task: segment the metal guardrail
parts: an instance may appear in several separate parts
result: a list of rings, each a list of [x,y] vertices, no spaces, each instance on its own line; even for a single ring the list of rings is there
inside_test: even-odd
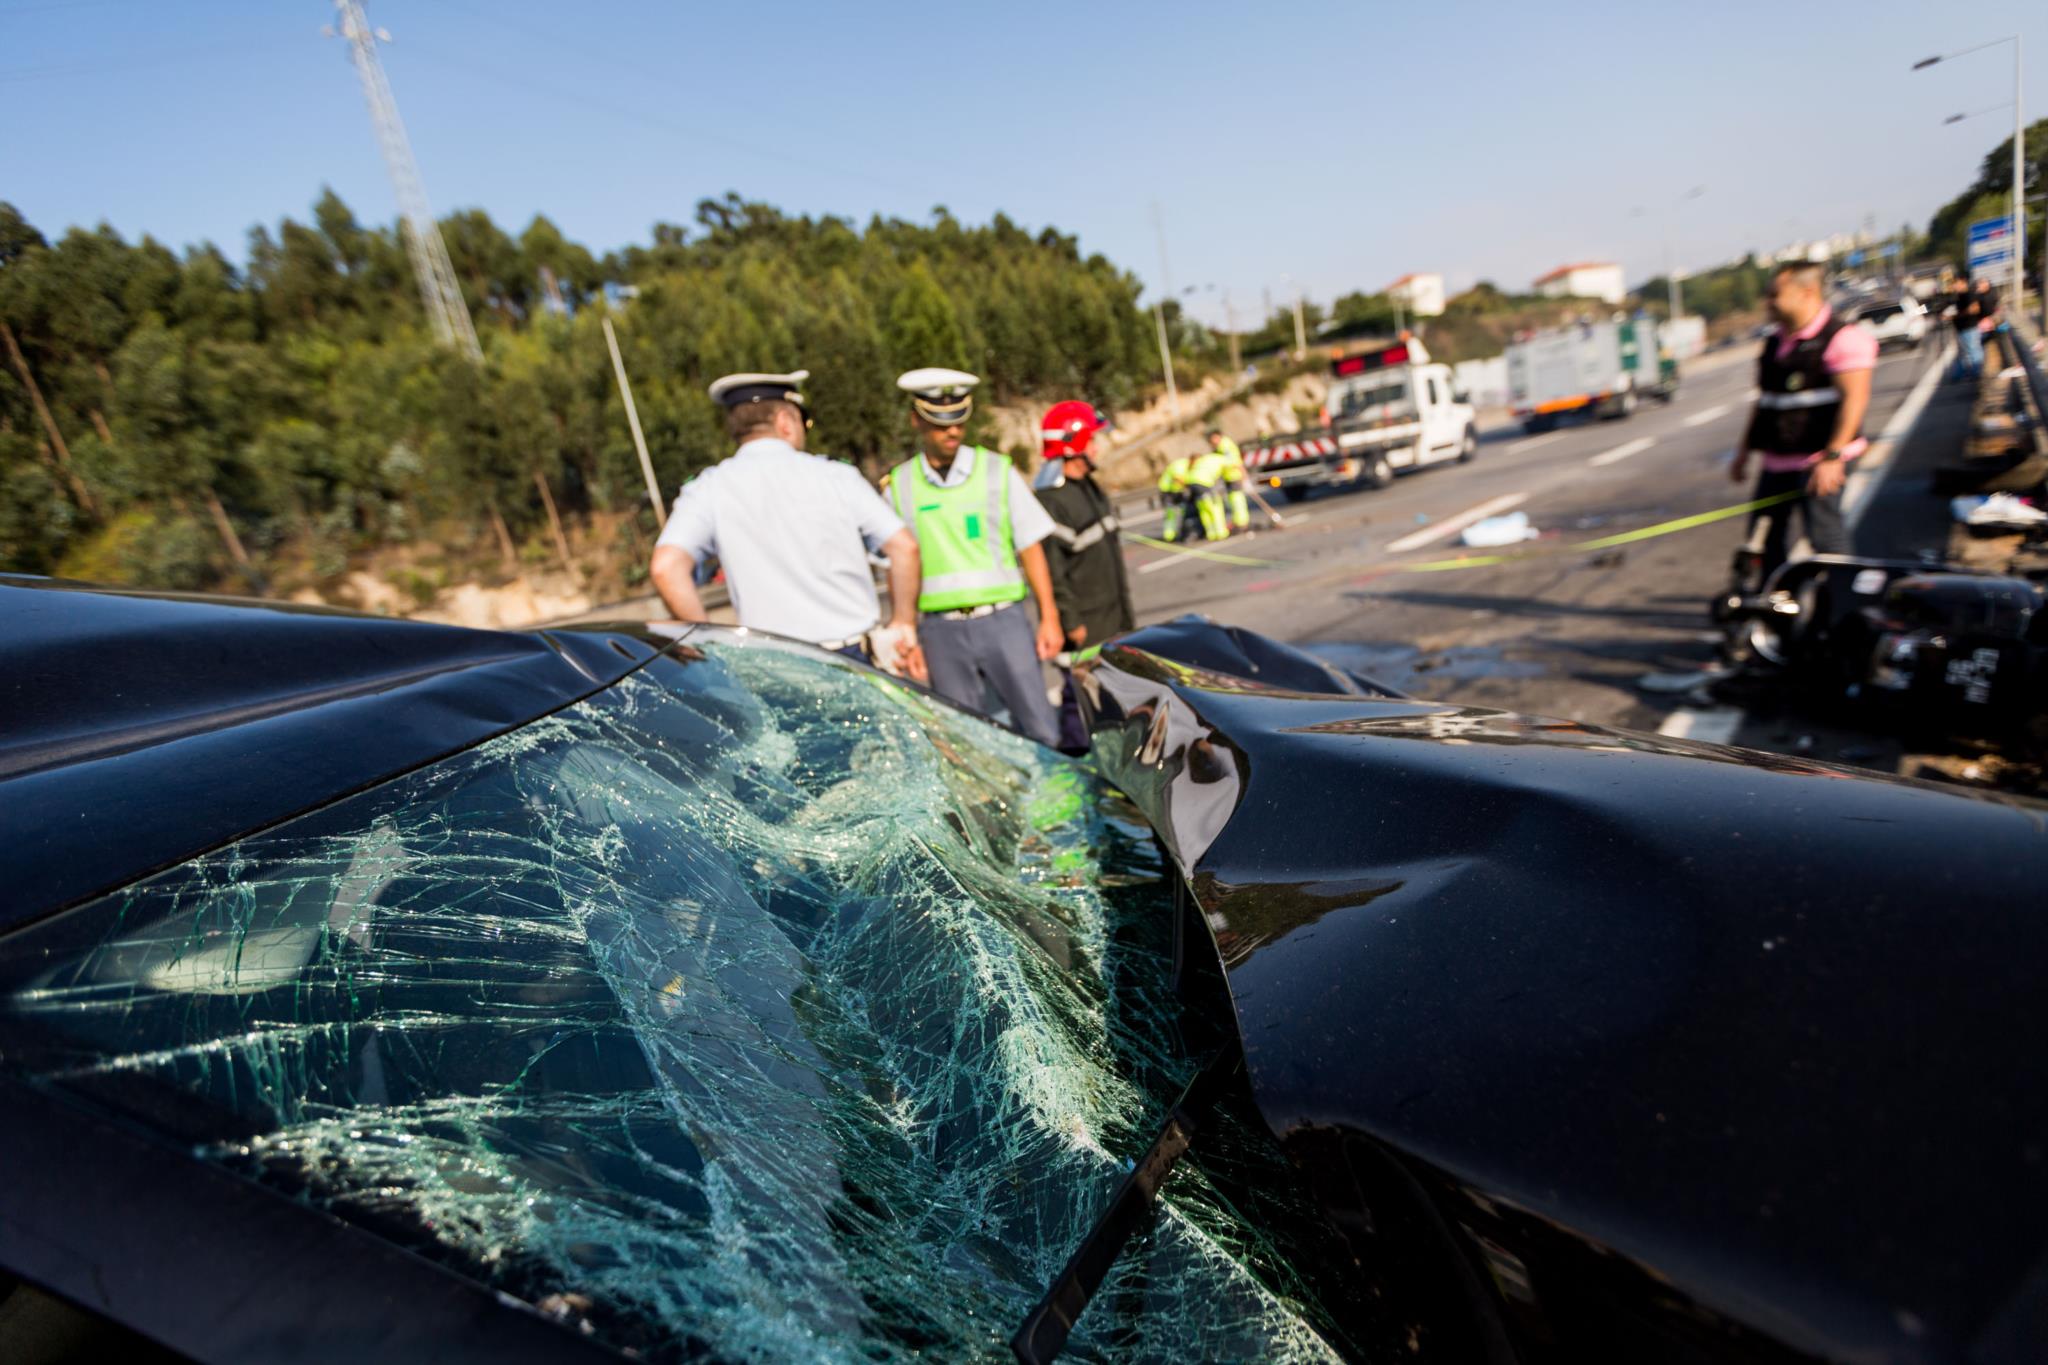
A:
[[[2029,316],[2022,309],[2008,320],[2009,333],[2015,340],[2014,349],[2025,372],[2031,397],[2037,445],[2048,442],[2048,370],[2034,348],[2040,337]]]

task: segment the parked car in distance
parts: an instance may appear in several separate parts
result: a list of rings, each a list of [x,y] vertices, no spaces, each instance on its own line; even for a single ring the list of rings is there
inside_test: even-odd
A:
[[[1887,299],[1866,303],[1856,310],[1853,319],[1871,330],[1877,337],[1880,346],[1901,345],[1916,350],[1928,334],[1930,326],[1928,309],[1916,298],[1906,295],[1895,299]]]

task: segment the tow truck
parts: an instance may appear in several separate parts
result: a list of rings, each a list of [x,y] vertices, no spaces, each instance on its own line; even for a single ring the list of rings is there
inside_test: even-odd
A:
[[[1244,450],[1248,477],[1296,502],[1317,485],[1385,487],[1399,471],[1450,460],[1469,461],[1477,451],[1475,412],[1463,393],[1456,390],[1450,366],[1432,362],[1420,339],[1407,338],[1366,351],[1337,357],[1331,362],[1331,381],[1317,427],[1284,436],[1259,439]]]

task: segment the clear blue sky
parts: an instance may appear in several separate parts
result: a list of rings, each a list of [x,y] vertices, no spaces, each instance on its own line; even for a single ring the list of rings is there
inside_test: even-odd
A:
[[[2010,98],[2009,46],[1910,74],[1912,60],[2020,30],[2030,48],[2029,112],[2048,113],[2048,3],[1982,0],[1957,10],[1925,0],[1752,4],[1132,3],[683,5],[642,0],[367,0],[370,21],[394,32],[384,59],[437,212],[478,205],[514,232],[538,211],[598,251],[645,239],[655,220],[687,222],[696,200],[732,189],[796,212],[924,218],[935,203],[976,222],[1000,209],[1033,227],[1053,223],[1153,284],[1161,272],[1152,205],[1163,215],[1174,285],[1216,285],[1191,306],[1217,320],[1226,288],[1245,317],[1288,271],[1318,299],[1422,269],[1514,287],[1568,259],[1619,258],[1637,280],[1660,268],[1663,213],[1690,186],[1707,190],[1675,215],[1674,240],[1683,266],[1864,223],[1924,225],[2011,125],[2008,109],[1945,128],[1940,120]],[[209,238],[239,257],[248,227],[306,213],[325,183],[370,221],[396,215],[357,86],[322,0],[0,0],[0,94],[11,117],[0,143],[0,192],[48,234],[99,221],[179,247]]]

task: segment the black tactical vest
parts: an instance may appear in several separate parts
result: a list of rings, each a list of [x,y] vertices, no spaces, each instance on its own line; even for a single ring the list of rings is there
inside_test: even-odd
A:
[[[1759,399],[1746,442],[1751,450],[1787,455],[1816,453],[1826,449],[1834,433],[1842,402],[1842,391],[1824,363],[1826,350],[1838,332],[1848,323],[1839,316],[1831,316],[1815,335],[1797,341],[1781,360],[1777,353],[1779,337],[1766,337],[1758,371]]]

